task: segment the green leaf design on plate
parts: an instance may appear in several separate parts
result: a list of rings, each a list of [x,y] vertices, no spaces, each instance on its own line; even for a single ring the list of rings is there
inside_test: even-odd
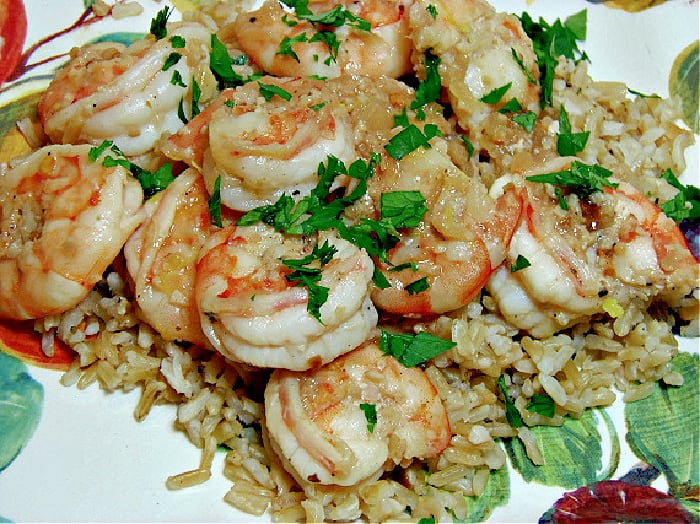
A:
[[[700,487],[700,411],[697,398],[700,385],[698,378],[700,363],[699,354],[679,353],[672,361],[674,370],[682,374],[684,378],[684,385],[680,387],[668,386],[657,384],[652,394],[643,399],[625,405],[625,419],[628,430],[626,439],[635,455],[663,473],[667,480],[672,494],[678,498],[697,516],[699,515],[697,498]]]
[[[524,447],[520,441],[514,438],[506,441],[506,449],[513,466],[527,482],[534,482],[545,485],[562,487],[568,489],[590,484],[608,478],[616,468],[619,458],[619,446],[616,446],[618,437],[612,425],[604,418],[611,443],[612,452],[609,465],[600,473],[603,467],[603,451],[601,445],[602,436],[598,429],[598,417],[595,411],[590,409],[585,411],[579,419],[567,417],[563,425],[558,427],[548,426],[538,426],[529,428],[537,442],[545,463],[541,466],[534,465],[528,457]]]
[[[27,95],[11,102],[4,106],[0,107],[0,135],[3,136],[11,130],[16,128],[17,121],[26,118],[35,119],[37,114],[37,106],[42,92],[38,91]]]
[[[485,520],[490,516],[494,509],[507,503],[510,497],[510,485],[508,468],[504,466],[499,469],[490,473],[484,492],[479,496],[470,496],[466,497],[468,502],[468,513],[464,521],[459,521],[455,520],[455,522],[481,522]]]
[[[105,42],[109,42],[120,43],[126,46],[128,46],[134,42],[145,37],[146,34],[142,32],[112,32],[100,36],[96,38],[91,41],[92,43]]]
[[[700,82],[700,40],[696,40],[685,48],[675,59],[669,77],[669,91],[671,95],[677,96],[681,99],[683,118],[687,125],[696,133],[700,133],[700,96],[699,92]]]
[[[43,387],[28,374],[26,364],[14,357],[0,352],[0,472],[11,463],[28,441],[35,429],[40,419],[43,400]]]

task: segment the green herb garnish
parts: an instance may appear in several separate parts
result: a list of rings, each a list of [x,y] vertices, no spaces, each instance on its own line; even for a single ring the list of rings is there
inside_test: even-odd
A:
[[[431,147],[429,143],[430,139],[437,136],[443,136],[436,124],[426,124],[422,132],[415,124],[410,124],[391,138],[385,148],[386,152],[394,159],[399,160],[420,147],[429,148]]]
[[[527,131],[531,133],[534,128],[535,124],[537,120],[537,114],[531,111],[527,111],[529,112],[515,114],[512,117],[513,122],[517,124]]]
[[[211,224],[219,228],[223,227],[222,218],[221,183],[221,177],[219,174],[215,181],[213,190],[208,201],[208,205],[211,219]]]
[[[424,54],[425,72],[425,79],[420,81],[415,93],[415,99],[411,104],[411,109],[417,109],[429,103],[437,101],[440,99],[442,89],[441,78],[438,69],[441,59],[430,50]]]
[[[393,191],[381,194],[381,213],[382,219],[387,220],[394,228],[410,228],[418,226],[428,209],[425,205],[425,199],[419,191]]]
[[[475,150],[474,146],[470,140],[468,139],[466,135],[461,134],[460,137],[466,148],[468,153],[468,157],[469,161],[471,159],[473,155]]]
[[[151,20],[150,29],[150,33],[154,35],[157,40],[164,38],[167,34],[167,23],[168,19],[172,13],[172,9],[166,6],[156,14],[156,16]]]
[[[535,393],[532,397],[530,401],[526,406],[525,409],[531,412],[537,413],[550,418],[555,415],[555,401],[548,395]]]
[[[363,412],[367,421],[367,428],[368,432],[373,433],[375,427],[377,423],[377,414],[376,405],[370,404],[361,403],[359,406]]]
[[[506,420],[514,428],[522,427],[524,423],[516,405],[508,393],[505,380],[505,375],[501,375],[497,380],[497,384],[505,402]]]
[[[557,136],[557,149],[560,156],[573,156],[584,150],[590,133],[588,131],[579,133],[572,133],[571,125],[567,113],[563,104],[560,106],[559,125],[559,133]]]
[[[564,23],[557,19],[551,26],[540,17],[538,22],[534,21],[527,12],[523,12],[519,18],[526,34],[531,38],[540,73],[540,84],[541,88],[540,107],[551,106],[553,102],[553,84],[555,72],[559,57],[563,56],[569,59],[578,61],[588,59],[587,55],[579,49],[577,42],[585,40],[586,34],[587,12],[583,10],[565,19]]]
[[[175,49],[180,49],[184,48],[186,44],[186,40],[181,36],[177,35],[175,35],[169,39],[172,47]]]
[[[291,93],[276,85],[272,84],[265,84],[259,81],[258,80],[259,90],[260,94],[264,97],[265,101],[270,101],[274,96],[278,96],[286,101],[290,101],[292,97]]]
[[[540,183],[548,183],[569,189],[574,193],[581,198],[587,198],[594,193],[603,191],[603,187],[616,188],[618,184],[607,180],[613,173],[599,165],[588,165],[578,161],[574,161],[571,165],[569,170],[545,174],[540,174],[526,177],[527,180]],[[560,206],[562,203],[562,198],[560,198]]]
[[[453,348],[457,343],[449,341],[425,332],[421,332],[415,335],[409,334],[392,334],[382,329],[379,342],[379,347],[385,354],[393,356],[403,365],[407,367],[414,367],[427,361]]]
[[[502,107],[498,109],[498,112],[504,114],[509,114],[518,112],[522,110],[522,106],[516,98],[512,98],[505,103]]]
[[[674,198],[661,204],[660,207],[664,213],[676,222],[679,223],[686,219],[691,220],[696,220],[700,219],[700,188],[691,185],[685,186],[680,182],[670,168],[660,175],[665,180],[671,185],[679,191]]]
[[[489,104],[493,105],[499,103],[505,94],[510,88],[512,85],[512,81],[502,86],[496,88],[489,92],[485,95],[480,98],[479,101]]]
[[[210,67],[212,73],[217,80],[219,89],[222,90],[243,85],[247,80],[233,70],[233,65],[240,65],[237,60],[231,58],[227,49],[224,44],[220,41],[216,35],[212,33],[211,38]]]
[[[162,71],[166,71],[178,63],[182,56],[181,54],[176,52],[171,52],[166,58],[162,67]]]
[[[514,272],[530,267],[531,264],[527,258],[519,254],[516,259],[515,263],[511,265],[510,272]]]
[[[322,278],[322,268],[332,260],[334,255],[337,253],[337,249],[326,241],[322,246],[315,245],[310,254],[301,259],[292,259],[282,260],[282,263],[294,271],[285,276],[286,280],[295,285],[301,287],[306,287],[308,291],[307,310],[314,318],[321,322],[320,312],[320,308],[327,300],[329,292],[329,288],[318,284]]]

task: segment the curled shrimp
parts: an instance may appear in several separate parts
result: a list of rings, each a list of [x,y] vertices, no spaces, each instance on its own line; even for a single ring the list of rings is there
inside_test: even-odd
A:
[[[274,203],[283,193],[301,196],[308,194],[317,182],[317,168],[330,154],[345,162],[355,159],[353,131],[346,115],[325,88],[323,81],[302,79],[264,77],[259,80],[225,92],[212,108],[203,112],[176,135],[170,138],[162,148],[166,155],[202,168],[208,190],[213,193],[214,184],[220,179],[220,191],[222,202],[232,210],[248,211],[259,206]],[[281,90],[276,95],[272,88]]]
[[[550,335],[592,315],[608,313],[614,317],[623,315],[626,308],[635,303],[647,304],[657,297],[674,307],[698,285],[698,265],[677,225],[654,204],[628,183],[615,181],[616,187],[597,193],[587,199],[568,196],[568,209],[563,209],[551,186],[529,182],[518,176],[506,176],[494,184],[494,190],[510,183],[522,186],[525,203],[523,217],[510,242],[505,264],[490,279],[487,287],[505,318],[519,328],[539,337]],[[572,163],[573,158],[559,158],[544,165],[535,172],[550,172],[564,170]],[[529,267],[515,270],[519,256],[528,261]]]
[[[441,58],[440,75],[450,101],[461,126],[465,129],[472,129],[487,116],[496,112],[507,101],[515,97],[523,108],[539,113],[539,72],[531,41],[514,15],[498,12],[484,0],[418,0],[411,5],[409,18],[416,52],[431,52]],[[509,88],[499,103],[491,104],[480,101],[487,93],[510,84]]]
[[[259,9],[239,15],[234,24],[237,39],[246,54],[267,73],[278,76],[319,76],[331,78],[346,74],[360,75],[373,77],[386,76],[397,78],[411,71],[410,55],[411,45],[407,17],[403,15],[408,3],[401,0],[367,0],[331,3],[326,0],[311,0],[307,7],[316,14],[327,13],[337,7],[345,8],[354,15],[369,23],[372,29],[366,30],[343,22],[338,28],[320,23],[314,24],[303,18],[297,20],[293,14],[284,10],[278,0],[267,0]],[[314,38],[322,33],[332,33],[339,47],[335,50],[327,39]],[[290,49],[286,52],[279,50],[289,41]]]
[[[428,211],[418,227],[400,231],[400,242],[388,254],[388,262],[377,261],[378,268],[382,270],[388,281],[389,287],[373,289],[372,300],[379,308],[389,312],[405,315],[425,315],[446,313],[464,306],[482,289],[493,272],[503,262],[507,245],[519,221],[522,205],[517,191],[509,191],[495,199],[489,197],[485,187],[476,179],[459,170],[448,157],[445,141],[439,141],[430,149],[418,150],[396,163],[384,161],[380,171],[370,183],[370,192],[375,195],[394,190],[418,190],[425,199]],[[425,282],[424,290],[414,286],[421,281]]]
[[[166,339],[192,342],[201,345],[206,344],[206,339],[202,331],[194,296],[195,268],[200,249],[209,233],[211,220],[208,204],[209,197],[200,174],[193,169],[188,169],[182,173],[163,191],[145,203],[147,218],[132,235],[123,247],[127,268],[134,284],[136,300],[146,320]]]
[[[301,370],[319,366],[352,349],[364,341],[376,325],[377,313],[369,297],[369,286],[373,271],[372,261],[364,251],[328,232],[320,235],[318,246],[327,243],[337,250],[330,261],[321,267],[321,278],[318,285],[328,289],[327,298],[318,309],[318,318],[309,309],[310,296],[308,288],[297,285],[285,278],[293,272],[282,260],[299,260],[312,253],[313,245],[311,239],[286,236],[263,224],[252,226],[229,226],[212,234],[204,246],[198,263],[195,290],[203,330],[214,348],[229,358],[259,367],[282,368]]]
[[[195,81],[204,95],[214,88],[213,77],[208,67],[202,67],[209,62],[210,31],[202,24],[182,22],[171,26],[168,36],[157,41],[150,37],[134,42],[129,48],[117,43],[101,43],[89,44],[74,51],[70,61],[58,73],[41,97],[38,108],[38,114],[46,133],[53,143],[89,143],[98,145],[105,140],[112,140],[126,156],[138,156],[150,152],[161,138],[177,131],[183,124],[178,112],[179,105],[189,115],[192,111],[192,90]],[[184,40],[183,46],[173,44],[175,36]],[[178,61],[169,66],[168,59]]]
[[[139,183],[122,167],[104,167],[99,160],[89,160],[90,146],[55,145],[42,148],[9,167],[3,165],[0,170],[0,318],[24,319],[37,318],[66,311],[80,302],[94,286],[122,248],[123,244],[144,218],[142,208],[143,192]]]
[[[384,355],[374,340],[367,343],[318,369],[302,372],[277,370],[272,374],[265,391],[265,421],[272,445],[285,467],[304,485],[308,483],[327,485],[352,486],[382,473],[385,468],[415,458],[425,459],[438,456],[450,443],[451,431],[445,408],[435,389],[421,368],[406,368],[393,357]],[[363,406],[376,411],[376,423],[370,430]]]

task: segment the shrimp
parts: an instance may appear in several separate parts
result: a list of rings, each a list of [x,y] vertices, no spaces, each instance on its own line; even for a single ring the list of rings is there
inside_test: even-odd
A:
[[[146,202],[145,206],[148,217],[127,241],[123,249],[127,267],[135,286],[135,297],[146,320],[167,340],[186,341],[205,346],[207,340],[202,331],[194,296],[195,268],[200,249],[210,232],[211,222],[208,205],[209,197],[200,174],[193,169],[189,169],[178,175],[165,190]]]
[[[539,70],[531,42],[515,15],[498,12],[484,0],[417,0],[410,6],[409,19],[416,51],[422,53],[430,51],[440,57],[441,61],[439,72],[450,101],[461,126],[465,129],[475,129],[481,121],[498,110],[507,101],[515,97],[524,109],[539,113]],[[511,85],[499,103],[493,104],[485,103],[479,100],[492,91],[506,85]],[[513,55],[517,55],[520,65]]]
[[[505,318],[517,327],[538,337],[547,336],[596,314],[622,315],[626,307],[638,301],[647,304],[654,298],[665,300],[672,306],[698,286],[698,265],[688,247],[684,237],[674,222],[630,184],[616,181],[617,187],[592,195],[588,200],[569,196],[569,210],[563,210],[550,187],[526,181],[522,178],[507,175],[494,184],[494,191],[510,184],[521,185],[526,203],[522,221],[511,239],[505,263],[489,280],[487,287]],[[567,169],[573,158],[561,158],[549,163],[537,172]],[[528,260],[529,267],[511,272],[519,256]]]
[[[494,270],[504,259],[507,246],[520,218],[522,203],[516,191],[508,191],[497,199],[490,198],[484,186],[476,179],[467,175],[453,164],[447,153],[445,141],[437,141],[431,149],[417,150],[399,162],[383,161],[380,171],[370,183],[370,194],[376,195],[395,190],[418,190],[426,200],[426,206],[429,210],[418,227],[400,231],[401,241],[388,253],[388,263],[377,260],[377,267],[383,271],[390,285],[386,288],[376,287],[372,293],[373,300],[379,308],[389,312],[405,315],[419,315],[442,314],[465,306],[484,286]],[[428,288],[418,292],[410,285],[425,280]],[[393,268],[409,264],[413,267],[397,270]]]
[[[220,191],[222,202],[232,210],[246,211],[273,203],[284,193],[300,197],[308,194],[318,182],[317,167],[331,154],[345,162],[355,160],[354,135],[346,114],[325,87],[321,80],[263,77],[258,82],[248,83],[234,90],[226,90],[211,109],[202,113],[176,135],[167,140],[162,149],[166,155],[202,169],[208,189],[212,193],[217,179],[220,179]],[[280,89],[281,97],[271,91],[271,99],[265,100],[261,92],[272,88]]]
[[[325,0],[311,0],[307,7],[317,15],[329,12],[337,7],[344,7],[355,16],[362,18],[372,26],[370,31],[351,26],[346,22],[337,27],[320,24],[313,24],[304,18],[297,19],[292,13],[285,11],[277,0],[266,0],[258,10],[238,15],[234,25],[235,31],[239,44],[250,58],[266,72],[278,76],[319,76],[330,78],[351,74],[374,77],[385,76],[396,78],[412,71],[410,62],[411,44],[407,17],[403,15],[408,3],[403,0],[365,0],[340,3],[331,3]],[[333,44],[317,36],[332,33],[339,46],[337,50],[333,49]],[[280,51],[287,41],[292,43],[289,52]]]
[[[208,67],[210,32],[205,26],[195,23],[182,22],[170,26],[168,36],[157,41],[150,37],[137,41],[129,47],[116,43],[94,43],[75,50],[69,63],[61,69],[42,96],[38,106],[38,114],[46,133],[54,143],[90,143],[97,146],[105,140],[112,140],[126,156],[135,157],[152,151],[160,139],[177,131],[183,124],[178,112],[179,105],[188,116],[192,111],[192,89],[196,81],[202,93],[202,102],[215,88],[214,78]],[[184,47],[172,44],[176,36],[184,39]],[[168,66],[168,59],[178,59],[174,65]]]
[[[445,408],[436,390],[422,369],[404,367],[394,357],[383,354],[373,339],[319,369],[304,372],[277,370],[272,374],[265,391],[265,421],[272,445],[283,464],[301,484],[351,486],[380,475],[385,469],[414,458],[425,459],[438,456],[448,445],[451,439],[451,431]],[[376,423],[372,429],[368,428],[368,419],[363,410],[363,405],[376,410]]]
[[[318,318],[309,311],[310,293],[306,287],[297,286],[286,278],[293,271],[283,264],[282,260],[300,260],[313,252],[312,238],[283,235],[263,223],[252,226],[229,226],[214,233],[205,244],[197,268],[195,294],[203,330],[213,347],[226,357],[258,367],[283,368],[300,371],[319,366],[352,349],[365,340],[377,322],[377,314],[369,296],[369,287],[373,271],[372,261],[364,251],[328,232],[319,234],[318,245],[328,244],[337,250],[330,261],[321,267],[321,277],[318,285],[328,289],[327,300],[318,308]]]
[[[122,248],[123,244],[144,218],[142,206],[143,192],[138,181],[122,167],[103,167],[99,158],[96,162],[89,159],[90,145],[57,145],[44,147],[8,167],[0,166],[0,318],[30,319],[63,312],[75,306],[87,295]]]

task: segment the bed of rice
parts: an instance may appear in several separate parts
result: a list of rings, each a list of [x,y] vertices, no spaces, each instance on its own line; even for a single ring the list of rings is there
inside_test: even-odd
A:
[[[314,495],[304,493],[266,448],[263,421],[262,393],[267,373],[228,362],[219,354],[164,341],[142,320],[117,261],[94,291],[74,310],[35,322],[48,345],[54,336],[76,349],[77,359],[61,379],[65,385],[87,388],[95,384],[108,391],[141,389],[141,397],[133,412],[137,420],[144,419],[155,404],[174,404],[177,408],[176,424],[201,451],[201,461],[188,471],[167,479],[168,488],[178,489],[204,482],[211,476],[212,457],[222,446],[227,450],[223,474],[232,482],[224,500],[240,510],[258,515],[269,512],[274,522],[352,520],[362,515],[369,521],[401,520],[432,516],[442,520],[464,517],[468,508],[464,495],[482,494],[491,471],[501,468],[507,460],[500,439],[520,437],[534,463],[541,462],[540,452],[527,426],[515,430],[506,421],[505,408],[495,381],[503,374],[513,379],[509,386],[520,409],[535,393],[546,393],[556,401],[556,414],[552,419],[521,409],[526,424],[561,424],[566,415],[578,416],[588,407],[611,405],[618,390],[627,402],[647,396],[657,380],[679,385],[683,378],[671,370],[670,362],[678,347],[671,329],[678,318],[656,311],[653,317],[642,305],[627,307],[621,319],[594,320],[543,340],[521,335],[501,318],[491,298],[485,293],[459,312],[416,327],[456,341],[458,347],[432,361],[425,370],[446,405],[454,437],[449,447],[437,459],[409,464],[400,476],[395,473],[352,489],[319,488]],[[624,84],[591,81],[585,63],[561,62],[555,84],[555,108],[565,100],[574,133],[585,129],[591,133],[582,161],[601,164],[646,193],[667,200],[674,191],[657,176],[668,167],[675,173],[684,172],[684,149],[694,141],[693,134],[675,124],[680,118],[678,106],[669,100],[628,96]],[[514,162],[521,151],[474,160],[483,180],[493,179]],[[555,149],[555,133],[535,132],[524,147],[532,153]],[[697,335],[697,299],[689,300],[689,310],[680,314],[696,321],[683,327],[688,335]],[[489,129],[473,130],[479,148],[489,150]],[[550,109],[540,118],[544,130],[556,125],[558,113]]]

